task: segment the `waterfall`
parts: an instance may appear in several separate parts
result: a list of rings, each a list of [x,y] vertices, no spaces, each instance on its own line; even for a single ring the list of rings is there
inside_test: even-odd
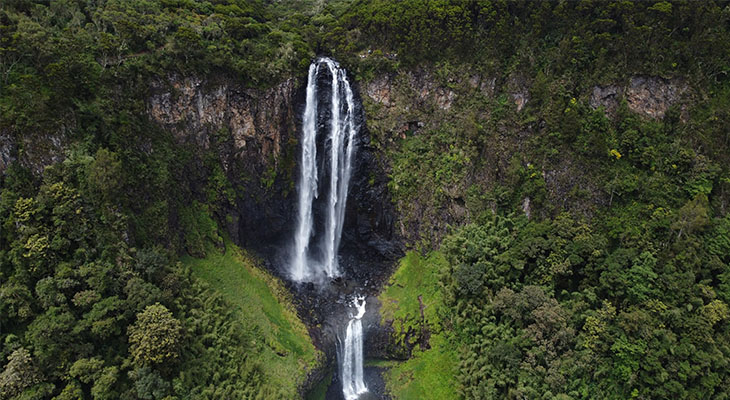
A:
[[[336,62],[328,58],[318,58],[309,68],[302,128],[300,169],[298,187],[297,221],[291,257],[290,274],[294,282],[317,281],[325,277],[338,277],[341,273],[337,259],[344,222],[349,184],[353,166],[358,128],[355,118],[356,108],[353,92],[344,69]],[[363,380],[363,328],[361,320],[365,313],[365,297],[356,297],[352,305],[357,312],[350,313],[343,340],[339,334],[340,344],[340,372],[344,397],[348,400],[355,400],[362,394],[368,391]]]
[[[355,400],[367,390],[363,380],[363,332],[361,320],[365,313],[365,307],[366,303],[364,297],[358,297],[353,301],[353,305],[356,309],[357,313],[351,316],[346,328],[344,344],[341,353],[341,374],[343,394],[346,400]]]
[[[355,122],[355,105],[353,93],[345,72],[336,62],[328,58],[319,58],[309,66],[302,134],[302,147],[300,167],[297,224],[290,270],[292,279],[297,282],[310,281],[323,276],[331,278],[340,275],[337,257],[344,220],[347,196],[352,166],[356,136],[358,128]],[[316,235],[314,223],[314,205],[319,193],[318,181],[319,175],[317,157],[318,117],[321,111],[318,106],[318,76],[324,70],[324,66],[331,76],[330,89],[330,103],[328,131],[324,156],[328,156],[329,170],[321,171],[328,179],[328,190],[325,208],[325,224],[318,248],[322,254],[311,254],[312,241]]]

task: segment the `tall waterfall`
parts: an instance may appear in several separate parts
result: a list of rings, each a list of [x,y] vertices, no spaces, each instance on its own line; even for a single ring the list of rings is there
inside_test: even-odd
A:
[[[359,297],[352,302],[358,313],[351,316],[346,328],[345,337],[340,361],[343,392],[344,396],[346,400],[357,400],[359,396],[368,391],[363,380],[363,329],[361,320],[365,313],[365,297]]]
[[[306,103],[303,118],[301,163],[300,167],[297,228],[295,232],[294,245],[290,269],[292,279],[297,282],[310,281],[322,276],[335,277],[340,275],[337,257],[343,226],[347,196],[355,147],[355,140],[358,128],[355,122],[355,105],[353,93],[345,72],[338,63],[328,58],[319,58],[310,65],[306,93]],[[323,178],[328,178],[328,190],[325,208],[325,227],[317,248],[319,254],[312,254],[312,241],[315,237],[315,225],[314,206],[319,194],[319,177],[317,153],[318,117],[322,111],[318,106],[318,78],[325,68],[331,74],[329,121],[324,156],[330,161],[321,165],[329,166],[329,170],[321,171]]]

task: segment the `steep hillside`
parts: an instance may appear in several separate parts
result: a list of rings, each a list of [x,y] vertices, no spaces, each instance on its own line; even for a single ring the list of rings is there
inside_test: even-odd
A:
[[[391,332],[390,359],[413,358],[393,366],[386,378],[393,395],[440,398],[420,385],[435,381],[464,398],[662,398],[724,398],[728,379],[727,317],[729,162],[727,52],[717,41],[727,36],[727,4],[611,3],[595,7],[550,3],[532,9],[521,3],[487,3],[472,7],[444,3],[428,5],[414,1],[388,5],[381,2],[359,3],[344,20],[360,30],[362,50],[352,64],[363,78],[362,91],[374,145],[388,166],[389,186],[397,206],[400,231],[414,249],[428,255],[421,260],[411,253],[404,259],[381,296],[383,323]],[[724,28],[710,32],[699,22],[712,20]],[[458,368],[448,369],[449,357],[456,357]]]
[[[255,349],[248,357],[256,360],[264,374],[264,379],[268,386],[279,389],[276,397],[287,398],[297,398],[297,389],[306,386],[305,382],[313,369],[321,363],[321,353],[315,350],[308,335],[307,329],[297,317],[292,300],[283,285],[275,278],[254,265],[254,260],[228,241],[223,254],[216,249],[209,249],[207,258],[202,259],[187,257],[182,260],[183,264],[189,268],[196,277],[205,282],[233,306],[232,310],[242,325],[249,327],[256,334],[252,341]],[[213,397],[225,397],[226,391],[214,392]]]

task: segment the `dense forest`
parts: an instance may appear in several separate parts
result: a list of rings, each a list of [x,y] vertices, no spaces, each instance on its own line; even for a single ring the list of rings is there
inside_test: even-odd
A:
[[[51,1],[3,0],[0,11],[0,399],[276,399],[305,397],[314,386],[313,377],[327,363],[288,287],[241,238],[258,234],[231,230],[240,217],[231,210],[244,204],[260,204],[291,193],[296,134],[280,156],[263,156],[263,169],[235,170],[218,153],[236,138],[226,129],[215,130],[203,147],[182,140],[150,117],[150,94],[160,78],[195,77],[234,83],[249,91],[267,91],[290,79],[303,86],[311,60],[322,54],[336,58],[349,72],[362,98],[369,145],[388,178],[385,187],[396,211],[396,235],[408,251],[392,270],[380,297],[382,321],[391,330],[386,360],[371,361],[382,369],[389,396],[402,399],[581,398],[641,398],[727,399],[730,395],[730,25],[730,1],[550,1],[346,0],[320,1],[208,0],[63,0]]]

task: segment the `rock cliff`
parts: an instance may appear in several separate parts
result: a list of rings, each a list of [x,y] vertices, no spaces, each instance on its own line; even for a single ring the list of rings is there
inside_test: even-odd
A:
[[[469,170],[461,181],[455,181],[445,188],[443,198],[436,205],[430,195],[436,188],[420,186],[418,200],[398,204],[400,233],[411,243],[425,238],[437,243],[451,226],[467,223],[473,218],[466,205],[470,186],[482,191],[509,184],[511,171],[515,169],[515,159],[523,169],[533,168],[534,161],[520,158],[529,153],[535,137],[548,134],[544,121],[525,115],[525,108],[530,105],[534,80],[519,74],[503,76],[490,76],[464,68],[457,69],[446,67],[438,69],[418,68],[408,71],[378,75],[363,83],[363,95],[369,126],[380,146],[380,155],[386,158],[397,157],[398,148],[407,137],[433,134],[443,126],[457,126],[464,130],[476,125],[487,143],[477,149]],[[692,94],[688,84],[680,80],[646,76],[634,76],[625,81],[603,86],[593,86],[590,92],[576,96],[594,109],[602,108],[611,119],[621,101],[625,100],[630,110],[647,118],[662,119],[672,106],[678,105],[683,120]],[[539,162],[548,200],[560,210],[570,210],[589,217],[597,206],[609,203],[604,191],[591,180],[589,166],[583,165],[568,154],[555,161]],[[526,215],[533,215],[534,200],[527,196],[520,200]]]
[[[689,95],[689,88],[687,84],[680,80],[655,77],[637,76],[631,78],[627,83],[621,84],[620,83],[602,86],[594,86],[588,103],[595,109],[603,107],[609,115],[613,115],[621,99],[625,99],[630,110],[650,118],[661,119],[672,105],[679,103]]]
[[[164,129],[172,133],[177,142],[192,149],[194,153],[206,153],[215,155],[239,194],[234,205],[227,210],[229,232],[240,244],[257,249],[263,253],[274,253],[290,238],[294,225],[296,198],[295,184],[298,174],[298,142],[304,98],[302,83],[290,79],[268,89],[247,89],[228,79],[207,80],[196,77],[181,77],[173,75],[166,79],[153,82],[146,109],[151,119]],[[343,240],[343,245],[356,253],[383,258],[394,258],[400,251],[400,245],[394,233],[395,216],[386,188],[387,178],[370,145],[367,128],[364,123],[358,153],[356,169],[352,181]]]

